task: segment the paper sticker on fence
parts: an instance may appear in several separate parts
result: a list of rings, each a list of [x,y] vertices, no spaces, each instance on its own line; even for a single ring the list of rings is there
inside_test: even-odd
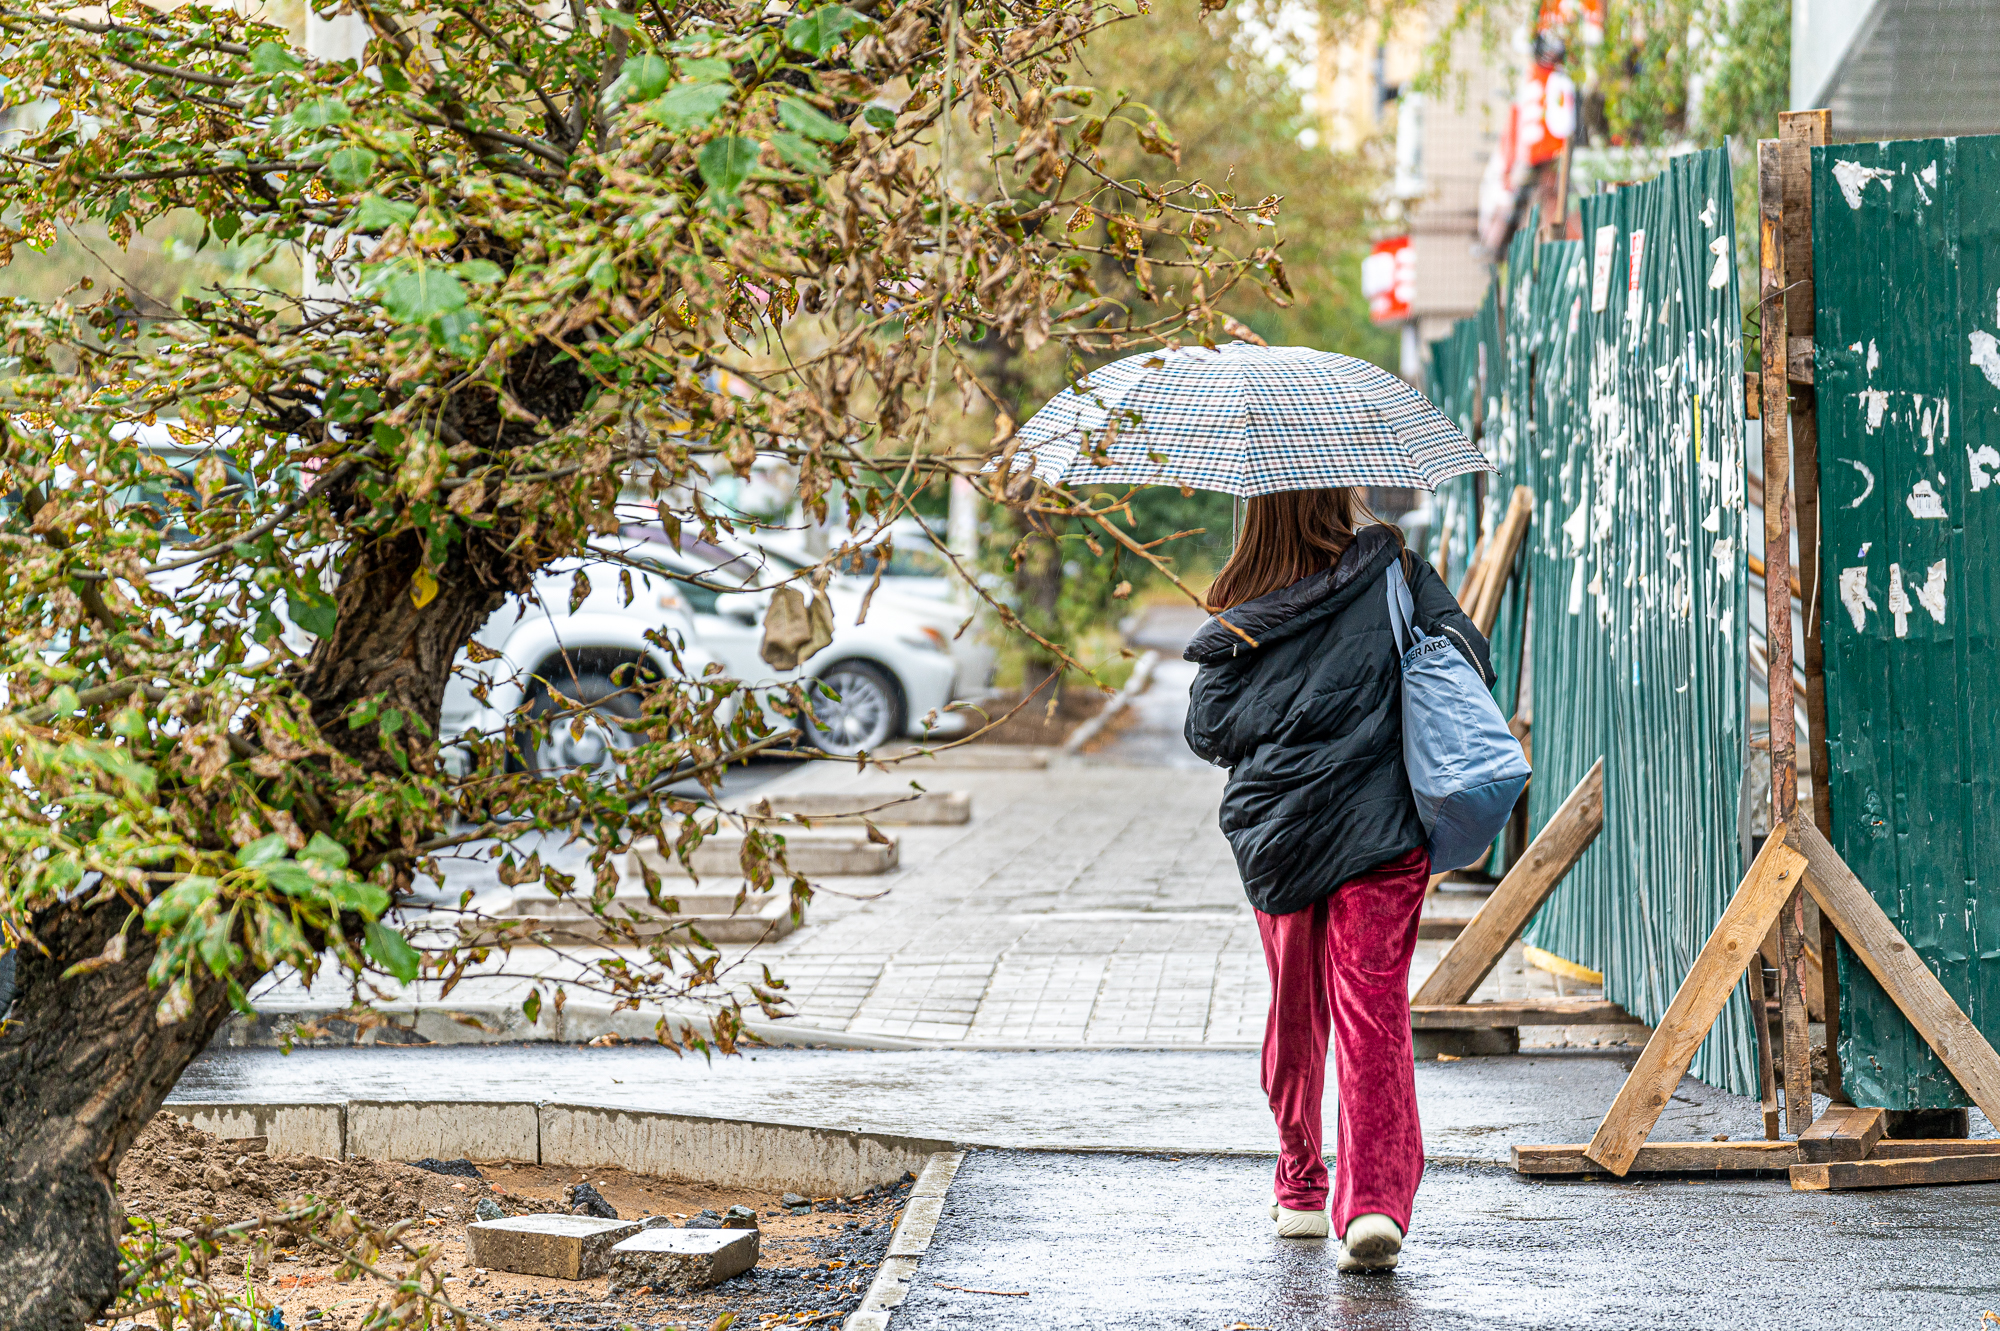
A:
[[[1868,570],[1865,565],[1842,569],[1839,578],[1839,598],[1848,611],[1857,632],[1865,631],[1865,613],[1878,608],[1867,587]]]

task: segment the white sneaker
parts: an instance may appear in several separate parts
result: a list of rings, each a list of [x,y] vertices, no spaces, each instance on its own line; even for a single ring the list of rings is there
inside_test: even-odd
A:
[[[1330,1236],[1330,1224],[1326,1210],[1294,1210],[1282,1206],[1273,1193],[1269,1208],[1270,1217],[1277,1222],[1277,1236],[1287,1238],[1324,1238]]]
[[[1355,1218],[1349,1225],[1340,1246],[1337,1270],[1344,1271],[1388,1270],[1395,1268],[1398,1262],[1403,1233],[1393,1220],[1381,1213],[1370,1213]]]

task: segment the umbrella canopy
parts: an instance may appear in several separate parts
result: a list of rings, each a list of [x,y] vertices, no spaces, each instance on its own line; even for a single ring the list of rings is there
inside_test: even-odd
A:
[[[1434,488],[1455,475],[1496,468],[1449,419],[1399,377],[1360,359],[1298,347],[1269,347],[1237,342],[1212,349],[1198,346],[1142,353],[1105,365],[1043,406],[1018,432],[1012,468],[1053,484],[1166,484],[1222,491],[1242,498],[1283,491],[1354,485]]]

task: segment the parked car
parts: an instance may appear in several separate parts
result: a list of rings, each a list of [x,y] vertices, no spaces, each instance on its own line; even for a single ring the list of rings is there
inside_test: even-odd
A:
[[[620,562],[575,558],[556,562],[537,574],[533,595],[513,595],[474,635],[474,643],[497,656],[476,662],[468,649],[457,654],[441,707],[440,734],[449,741],[467,733],[498,734],[525,703],[529,725],[520,728],[519,761],[529,770],[557,773],[584,770],[611,780],[618,772],[619,754],[639,741],[615,722],[639,717],[640,701],[630,686],[643,676],[664,677],[674,669],[668,652],[649,632],[674,645],[686,674],[698,677],[716,657],[703,645],[680,581]],[[596,709],[580,726],[568,719],[552,724],[536,722],[557,708],[554,691]],[[611,539],[600,543],[608,554],[626,556],[643,543]],[[577,570],[589,576],[589,594],[572,608],[570,600]],[[620,574],[631,572],[631,600],[626,602]]]
[[[766,686],[766,697],[775,702],[783,697],[782,686],[800,677],[817,681],[811,716],[803,719],[814,743],[829,752],[844,754],[878,750],[899,737],[928,734],[955,734],[963,722],[942,710],[953,700],[957,671],[953,655],[951,612],[914,608],[894,595],[874,597],[864,621],[859,618],[864,591],[836,578],[826,589],[835,620],[832,643],[791,672],[774,671],[759,655],[770,586],[800,567],[767,551],[733,542],[726,546],[687,536],[677,547],[660,528],[634,524],[621,529],[635,553],[691,578],[679,588],[690,604],[698,641],[722,663],[725,673],[748,684]]]
[[[837,574],[834,586],[845,588],[858,597],[874,589],[871,607],[891,607],[940,628],[951,640],[951,653],[957,668],[957,697],[984,694],[995,664],[995,653],[984,637],[966,624],[978,604],[963,596],[963,583],[957,571],[935,547],[922,525],[907,517],[891,524],[892,554],[878,582],[872,562],[864,561],[862,572],[844,568]],[[796,532],[763,530],[742,540],[785,572],[794,572],[814,561]],[[982,586],[1005,594],[1004,581],[995,575],[981,574]],[[833,549],[850,539],[848,533],[837,530],[828,534]]]

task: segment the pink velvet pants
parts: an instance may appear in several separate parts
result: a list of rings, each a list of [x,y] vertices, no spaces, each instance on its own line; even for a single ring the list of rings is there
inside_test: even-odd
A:
[[[1257,915],[1272,986],[1272,999],[1263,1043],[1262,1082],[1279,1130],[1281,1151],[1274,1188],[1281,1205],[1296,1210],[1317,1210],[1327,1203],[1328,1173],[1322,1153],[1322,1107],[1329,1042],[1333,1044],[1338,1094],[1336,1164],[1331,1214],[1333,1232],[1342,1236],[1353,1217],[1385,1213],[1407,1233],[1413,1199],[1424,1166],[1423,1145],[1415,1095],[1408,976],[1429,869],[1428,854],[1420,848],[1344,882],[1334,893],[1306,909],[1283,915]]]

